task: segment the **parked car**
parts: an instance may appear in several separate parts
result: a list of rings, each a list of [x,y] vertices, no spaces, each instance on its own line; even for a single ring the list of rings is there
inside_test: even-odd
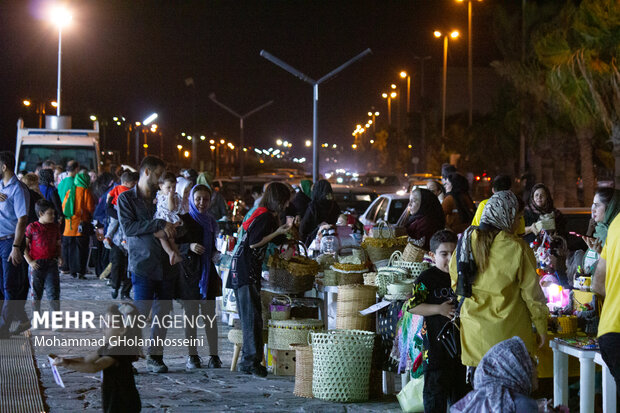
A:
[[[384,194],[375,199],[365,212],[360,216],[359,220],[365,227],[374,225],[382,220],[390,224],[396,224],[396,223],[409,203],[409,194],[400,195],[395,193],[391,194]]]
[[[377,197],[376,192],[362,187],[347,185],[332,184],[333,191],[335,200],[338,204],[343,212],[351,212],[356,216],[360,216]]]
[[[397,175],[380,174],[370,173],[359,177],[360,186],[364,187],[364,188],[373,190],[379,194],[385,194],[401,192],[404,193],[407,191],[407,184],[401,180]]]

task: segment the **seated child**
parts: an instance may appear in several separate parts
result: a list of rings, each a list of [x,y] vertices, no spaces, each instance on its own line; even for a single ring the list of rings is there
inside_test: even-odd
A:
[[[449,263],[456,246],[458,238],[456,234],[449,230],[440,230],[433,235],[430,240],[430,255],[434,262],[435,266],[421,273],[414,284],[414,295],[406,305],[410,313],[424,316],[424,325],[422,329],[422,334],[425,353],[425,358],[423,363],[424,379],[423,400],[425,412],[446,412],[447,402],[454,403],[460,399],[467,393],[466,380],[466,369],[462,364],[460,358],[453,359],[438,339],[440,330],[455,314],[456,297],[451,288],[451,281],[449,273]]]
[[[451,408],[451,413],[470,412],[501,412],[505,413],[538,412],[538,406],[536,401],[530,397],[531,392],[537,388],[537,369],[536,363],[530,356],[522,339],[516,336],[499,343],[492,347],[484,356],[477,367],[474,374],[473,390]]]
[[[39,199],[35,205],[35,211],[39,220],[28,225],[25,232],[26,246],[24,257],[30,268],[31,285],[34,296],[33,306],[35,311],[40,311],[42,295],[45,289],[52,311],[60,311],[59,299],[60,291],[60,286],[58,266],[58,260],[60,260],[61,244],[60,229],[55,220],[56,211],[52,203],[44,199]]]
[[[141,324],[135,320],[140,315],[134,304],[124,303],[119,305],[113,305],[108,308],[107,316],[110,321],[109,326],[105,328],[106,345],[100,348],[95,352],[85,357],[75,358],[65,358],[50,354],[54,365],[85,373],[95,373],[103,370],[102,397],[104,412],[139,412],[142,408],[139,394],[135,384],[133,367],[132,363],[142,356],[140,347],[131,347],[120,345],[115,345],[119,338],[123,337],[130,341],[140,342],[141,331],[137,325]]]
[[[177,182],[176,177],[173,173],[166,172],[159,178],[159,183],[160,189],[157,193],[156,198],[156,204],[157,208],[154,218],[163,220],[170,223],[180,225],[182,222],[179,215],[182,210],[182,205],[183,201],[176,191],[176,186]],[[168,239],[162,238],[160,241],[162,246],[168,255],[170,260],[170,264],[174,265],[183,261],[183,258],[179,251],[174,239]]]
[[[105,247],[109,249],[111,248],[111,243],[115,236],[119,228],[118,214],[116,208],[118,196],[122,193],[133,188],[137,183],[140,175],[136,172],[126,171],[121,175],[121,184],[113,188],[108,194],[106,201],[106,209],[109,219],[108,228],[103,242]]]

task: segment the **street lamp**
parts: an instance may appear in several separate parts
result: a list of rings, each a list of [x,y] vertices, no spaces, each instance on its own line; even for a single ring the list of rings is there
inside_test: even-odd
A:
[[[135,122],[135,133],[136,145],[135,162],[136,166],[139,166],[140,160],[139,161],[140,149],[140,130],[141,130],[140,126],[147,126],[156,119],[157,119],[158,115],[157,113],[153,113],[150,115],[141,122]],[[145,155],[146,151],[147,147],[145,147]],[[146,134],[145,136],[145,142],[146,140]]]
[[[405,71],[401,71],[400,73],[400,77],[407,80],[407,104],[406,109],[407,107],[407,113],[411,112],[410,111],[410,83],[411,79],[407,72]]]
[[[446,99],[447,77],[447,66],[448,44],[448,38],[456,39],[459,35],[459,32],[455,30],[449,33],[443,33],[438,30],[434,31],[434,35],[437,39],[443,36],[444,40],[443,55],[443,70],[442,93],[442,137],[446,136],[445,135],[445,128],[446,106]]]
[[[270,54],[264,50],[261,50],[260,55],[281,68],[313,86],[313,181],[317,182],[319,178],[318,137],[318,113],[319,85],[324,82],[330,79],[350,65],[358,60],[371,53],[371,49],[367,49],[346,62],[319,79],[315,80],[289,65],[283,61]]]
[[[241,115],[227,106],[217,100],[215,93],[211,93],[209,96],[210,99],[219,106],[231,114],[239,119],[240,123],[240,131],[239,146],[244,148],[244,120],[248,117],[257,112],[272,104],[273,102],[272,100],[251,110],[245,114]],[[239,159],[240,190],[240,194],[243,195],[244,187],[244,155],[245,154],[241,153]]]
[[[468,4],[468,83],[469,105],[469,126],[472,127],[473,111],[473,73],[472,40],[472,0],[467,0]],[[465,0],[456,0],[457,2],[461,3]],[[476,0],[480,2],[484,0]]]
[[[391,128],[392,121],[391,123],[391,100],[397,97],[397,93],[395,92],[391,92],[389,93],[385,92],[383,93],[382,94],[382,98],[387,99],[388,119],[388,124]]]
[[[61,67],[62,45],[62,29],[69,24],[72,19],[72,15],[65,7],[61,6],[57,6],[52,9],[51,16],[51,20],[58,28],[58,64],[57,87],[57,116],[60,116],[61,110]]]

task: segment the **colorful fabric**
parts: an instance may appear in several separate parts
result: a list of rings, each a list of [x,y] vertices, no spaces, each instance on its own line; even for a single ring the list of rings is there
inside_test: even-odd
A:
[[[189,201],[189,213],[193,220],[201,226],[203,230],[203,236],[202,245],[205,249],[205,251],[200,257],[201,261],[202,273],[199,285],[201,296],[205,299],[207,295],[212,266],[211,264],[215,242],[215,238],[218,228],[216,221],[208,212],[202,213],[199,211],[194,202],[194,195],[196,187],[195,185],[190,192]]]
[[[474,376],[473,391],[451,408],[451,412],[485,413],[490,412],[517,412],[517,397],[522,396],[529,396],[532,390],[533,365],[524,342],[518,337],[512,337],[493,346],[482,359],[475,372]]]
[[[131,188],[122,185],[118,185],[112,189],[109,193],[109,195],[112,199],[111,200],[112,205],[117,205],[118,196],[122,193],[130,189]]]
[[[264,207],[257,207],[247,220],[245,220],[242,224],[243,230],[247,231],[252,222],[259,216],[263,214],[264,213],[268,212],[268,209]]]
[[[30,242],[29,245],[29,254],[31,258],[35,260],[44,259],[51,259],[59,257],[58,243],[60,240],[60,229],[56,223],[46,224],[42,224],[37,221],[28,225],[26,229],[25,236]]]
[[[620,211],[620,190],[614,190],[614,193],[609,203],[606,207],[605,214],[604,218],[602,222],[597,223],[594,235],[594,237],[602,241],[602,245],[604,245],[606,240],[609,227],[611,223]]]
[[[310,180],[304,179],[302,180],[301,180],[300,184],[302,192],[308,197],[311,198],[312,192],[312,181]]]
[[[63,201],[63,213],[66,218],[71,218],[75,213],[76,192],[76,188],[80,187],[81,188],[88,189],[90,185],[90,176],[85,173],[79,173],[74,177],[67,177],[59,184],[58,191]]]

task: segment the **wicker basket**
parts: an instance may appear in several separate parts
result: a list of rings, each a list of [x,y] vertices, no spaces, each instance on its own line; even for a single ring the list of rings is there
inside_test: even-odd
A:
[[[313,288],[316,274],[319,272],[319,264],[315,261],[307,257],[307,251],[302,243],[298,243],[300,255],[295,256],[290,259],[285,259],[279,254],[272,255],[269,259],[269,283],[279,291],[290,293],[302,293]],[[306,256],[301,255],[302,251]]]
[[[291,315],[292,300],[289,296],[285,295],[279,296],[273,298],[269,308],[270,312],[270,319],[275,320],[286,320],[290,319]],[[286,304],[285,301],[289,301]],[[274,301],[276,302],[274,305]]]
[[[291,344],[290,349],[296,352],[295,379],[294,395],[307,398],[313,398],[312,388],[313,372],[313,356],[312,347],[306,344]]]
[[[377,273],[375,272],[368,272],[363,275],[364,285],[376,286],[375,285],[377,284],[375,284]]]
[[[402,261],[413,262],[422,262],[424,258],[426,251],[410,242],[408,242],[403,251],[401,259]]]
[[[338,273],[334,270],[333,270],[330,265],[330,268],[324,270],[323,274],[323,285],[326,286],[337,286],[338,284]]]
[[[358,330],[374,331],[374,315],[363,316],[358,312],[375,304],[377,288],[373,286],[363,285],[346,285],[338,287],[336,326],[337,329]]]
[[[378,292],[379,297],[383,297],[387,292],[387,285],[404,279],[409,278],[409,274],[407,270],[395,267],[383,267],[378,270],[378,273],[376,278],[375,283],[378,288],[377,294]]]
[[[402,260],[402,253],[399,251],[395,251],[392,255],[389,261],[389,266],[403,269],[407,270],[412,278],[417,278],[421,272],[425,271],[426,269],[430,268],[430,264],[426,262],[411,262]]]
[[[389,259],[392,253],[397,250],[402,251],[407,244],[407,236],[401,236],[403,237],[391,238],[366,238],[362,243],[362,245],[366,251],[370,260],[375,264],[380,261]]]
[[[307,344],[309,331],[320,331],[324,330],[324,322],[316,319],[300,319],[298,320],[269,320],[269,327],[268,348],[278,350],[289,350],[291,344]]]
[[[325,400],[340,402],[360,402],[367,401],[369,396],[369,381],[373,349],[375,338],[375,333],[366,331],[346,330],[333,330],[326,332],[312,332],[310,336],[313,353],[313,383],[312,388],[314,397]]]
[[[558,328],[558,335],[568,335],[575,334],[577,330],[577,316],[557,316]]]

